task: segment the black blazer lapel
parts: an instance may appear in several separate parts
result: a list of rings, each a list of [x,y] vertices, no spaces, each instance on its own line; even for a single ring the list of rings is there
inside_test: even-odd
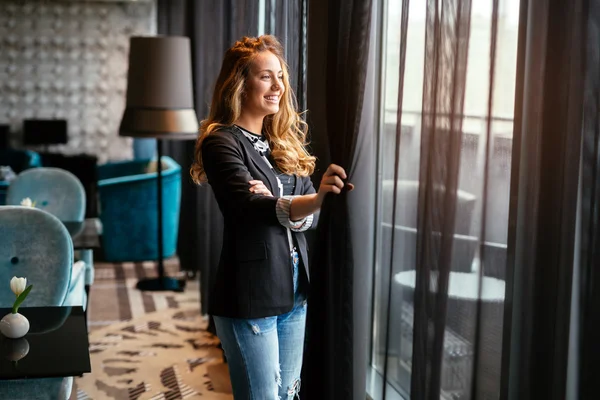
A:
[[[279,197],[280,193],[275,174],[256,150],[249,141],[239,129],[235,127],[231,127],[227,130],[235,135],[242,144],[246,150],[249,155],[251,160],[257,169],[261,172],[263,176],[267,178],[267,182],[262,182],[268,185],[271,192],[275,197]]]

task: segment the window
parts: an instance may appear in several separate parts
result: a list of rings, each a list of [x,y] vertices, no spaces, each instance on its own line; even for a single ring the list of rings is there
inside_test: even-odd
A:
[[[502,322],[508,217],[519,4],[519,0],[501,0],[499,9],[490,151],[486,157],[486,139],[492,17],[492,0],[472,1],[471,25],[465,98],[458,200],[452,256],[452,269],[445,336],[442,375],[442,397],[469,396],[474,359],[473,350],[478,280],[471,280],[480,268],[484,268],[483,305],[481,312],[481,350],[479,382],[482,392],[476,398],[493,398],[500,383],[500,357],[502,346]],[[381,0],[383,12],[381,74],[381,119],[379,137],[379,174],[382,178],[379,188],[371,365],[368,387],[369,395],[376,400],[383,399],[383,386],[385,382],[385,399],[410,398],[412,352],[412,290],[416,266],[416,238],[424,66],[426,7],[426,0],[414,0],[410,2],[404,86],[396,203],[393,202],[400,51],[402,0]],[[484,174],[487,158],[488,192],[484,197]],[[480,230],[484,209],[486,214],[485,232]],[[453,284],[462,285],[460,293],[453,293]],[[484,243],[483,253],[479,254],[479,240]]]

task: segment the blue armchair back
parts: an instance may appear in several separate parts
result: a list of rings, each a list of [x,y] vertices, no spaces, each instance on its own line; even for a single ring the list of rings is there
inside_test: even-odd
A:
[[[36,152],[28,150],[18,149],[2,149],[0,152],[0,165],[10,166],[15,173],[19,173],[30,168],[40,167],[42,165],[40,155]]]
[[[82,184],[71,172],[57,168],[42,167],[27,170],[19,174],[16,179],[12,181],[8,189],[6,201],[7,205],[19,205],[23,199],[28,197],[35,202],[35,207],[51,213],[62,221],[82,221],[85,214],[86,195]]]
[[[32,284],[33,288],[21,307],[62,306],[67,298],[72,269],[73,255],[73,246],[70,236],[62,223],[53,215],[35,208],[16,206],[0,206],[0,244],[0,307],[12,307],[15,297],[10,288],[10,280],[13,276],[26,277],[28,285]],[[60,378],[31,379],[23,380],[5,380],[0,383],[0,399],[33,399],[42,398],[66,400],[70,397],[73,381],[72,377]],[[56,325],[64,321],[57,317]],[[53,326],[47,326],[48,330]]]
[[[59,306],[63,304],[67,296],[71,276],[73,259],[73,246],[71,238],[66,228],[56,217],[44,211],[35,208],[18,206],[0,206],[0,237],[4,239],[0,241],[0,307],[11,307],[16,298],[10,289],[9,281],[13,276],[26,277],[29,284],[33,284],[33,288],[22,307],[42,306]]]
[[[27,169],[32,168],[39,167],[42,165],[40,155],[36,152],[28,150],[14,149],[2,149],[0,152],[0,166],[8,166],[17,174]],[[6,196],[9,185],[9,182],[0,181],[0,205],[6,205]]]
[[[102,245],[105,260],[114,262],[156,260],[158,256],[157,233],[158,225],[156,160],[145,159],[109,163],[98,166],[98,186],[100,209],[100,217],[103,226]],[[167,258],[175,254],[178,234],[181,190],[181,167],[171,157],[163,156],[162,160],[163,236],[163,257]]]

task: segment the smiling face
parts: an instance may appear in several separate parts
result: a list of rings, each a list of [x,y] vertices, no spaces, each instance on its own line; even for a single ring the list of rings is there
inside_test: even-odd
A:
[[[256,56],[251,64],[245,84],[245,95],[242,102],[242,113],[246,113],[256,118],[264,118],[265,116],[274,114],[278,112],[281,99],[285,91],[284,76],[281,63],[277,56],[269,51],[265,51],[260,53]]]

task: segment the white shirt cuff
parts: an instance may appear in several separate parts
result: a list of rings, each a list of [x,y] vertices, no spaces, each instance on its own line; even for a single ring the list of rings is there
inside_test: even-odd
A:
[[[295,196],[282,196],[277,200],[276,207],[277,218],[281,225],[285,227],[290,229],[295,232],[303,232],[307,230],[311,227],[314,218],[312,214],[298,221],[291,221],[290,216],[290,212],[291,204]]]

